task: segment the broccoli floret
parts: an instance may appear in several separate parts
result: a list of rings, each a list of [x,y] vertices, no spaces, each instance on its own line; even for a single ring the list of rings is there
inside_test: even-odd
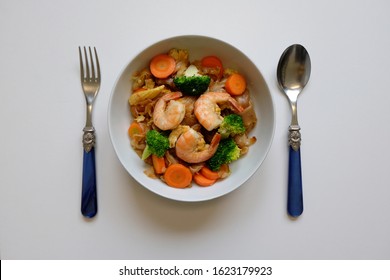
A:
[[[210,81],[210,77],[205,75],[206,76],[190,76],[192,77],[183,76],[174,78],[174,83],[175,85],[183,94],[196,96],[200,95],[206,91],[209,85]]]
[[[150,155],[154,154],[158,157],[162,157],[169,148],[169,141],[168,137],[165,136],[155,130],[151,130],[147,132],[146,137],[146,146],[144,150],[141,158],[144,160],[150,156]]]
[[[235,160],[237,160],[240,156],[240,149],[232,138],[227,138],[221,140],[217,149],[216,153],[209,159],[208,164],[211,170],[216,171],[220,169],[221,165],[230,163]]]
[[[175,77],[173,81],[175,85],[183,94],[196,96],[200,95],[206,91],[210,83],[211,79],[209,76],[205,75],[199,75],[196,66],[192,65],[190,65],[184,73],[184,76],[181,76]]]
[[[222,138],[228,138],[229,136],[233,136],[244,133],[246,129],[243,122],[242,117],[236,114],[232,114],[225,116],[218,130],[218,131],[221,135]]]

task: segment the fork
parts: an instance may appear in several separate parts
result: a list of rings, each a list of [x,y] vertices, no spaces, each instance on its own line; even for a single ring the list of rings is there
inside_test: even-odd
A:
[[[91,218],[95,216],[97,212],[97,201],[96,178],[95,155],[95,130],[92,124],[92,114],[93,104],[99,90],[101,81],[100,66],[95,46],[94,51],[95,59],[93,59],[91,47],[88,47],[89,53],[89,59],[88,57],[86,47],[82,50],[80,46],[79,48],[80,70],[81,84],[85,96],[87,108],[86,113],[86,123],[83,132],[83,164],[82,187],[82,192],[81,211],[83,215],[88,218]],[[83,58],[83,53],[84,51],[84,61]],[[96,65],[96,72],[95,69],[95,63]]]

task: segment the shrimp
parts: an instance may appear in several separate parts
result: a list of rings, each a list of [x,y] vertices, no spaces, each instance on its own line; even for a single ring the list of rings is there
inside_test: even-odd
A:
[[[223,118],[221,115],[221,110],[226,107],[229,108],[235,112],[239,113],[243,111],[243,109],[236,100],[227,93],[221,92],[207,92],[200,96],[195,103],[194,110],[195,115],[201,125],[209,131],[210,131],[218,127],[222,122]]]
[[[173,93],[168,93],[162,96],[157,102],[154,109],[153,116],[153,121],[156,126],[162,130],[169,130],[173,129],[179,125],[183,119],[185,115],[185,105],[178,101],[174,100],[182,96],[181,92],[171,92]]]
[[[213,138],[210,144],[206,144],[202,134],[191,128],[182,134],[181,134],[176,143],[176,155],[181,159],[189,163],[198,163],[203,162],[209,159],[213,156],[217,149],[221,138],[220,134],[216,133]]]

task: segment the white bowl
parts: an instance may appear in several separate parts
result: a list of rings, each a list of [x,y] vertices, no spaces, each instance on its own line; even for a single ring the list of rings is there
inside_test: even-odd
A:
[[[208,200],[222,196],[236,189],[247,181],[258,169],[266,157],[272,142],[275,124],[273,101],[266,83],[260,72],[252,61],[238,49],[222,41],[209,37],[191,35],[187,36],[180,36],[166,39],[149,46],[130,61],[120,74],[114,86],[109,103],[108,114],[109,131],[112,144],[121,163],[131,176],[147,189],[161,196],[174,200],[191,202]],[[132,119],[129,109],[128,99],[130,95],[131,84],[130,77],[137,70],[145,68],[154,55],[167,52],[172,48],[181,48],[188,49],[190,54],[190,60],[200,59],[207,55],[216,55],[221,58],[224,66],[236,69],[246,77],[251,96],[256,110],[258,121],[256,127],[249,135],[257,138],[256,143],[250,147],[249,153],[238,160],[230,164],[231,174],[228,178],[220,181],[209,187],[199,187],[194,183],[191,188],[179,189],[169,187],[160,180],[147,177],[144,173],[146,165],[132,149],[127,131]]]

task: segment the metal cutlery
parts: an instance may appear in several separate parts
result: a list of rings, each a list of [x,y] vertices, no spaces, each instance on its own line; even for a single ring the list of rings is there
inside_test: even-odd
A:
[[[101,76],[98,56],[95,48],[93,48],[94,52],[94,58],[92,54],[91,47],[88,47],[88,56],[87,53],[87,48],[83,46],[83,52],[80,46],[79,48],[80,70],[81,85],[85,96],[87,108],[86,111],[86,123],[83,132],[83,163],[82,188],[82,196],[81,211],[83,215],[88,218],[92,218],[96,215],[98,207],[97,202],[96,175],[95,154],[95,130],[92,124],[92,116],[93,104],[99,90],[101,82]]]
[[[302,186],[301,163],[301,157],[300,153],[301,139],[300,127],[298,123],[297,110],[297,102],[298,96],[309,81],[311,69],[311,61],[308,52],[302,45],[294,44],[286,49],[281,56],[277,69],[277,77],[280,88],[283,90],[289,100],[292,111],[292,119],[289,128],[289,159],[288,182],[288,197],[287,206],[288,214],[293,217],[297,217],[301,215],[303,211],[303,197]]]

